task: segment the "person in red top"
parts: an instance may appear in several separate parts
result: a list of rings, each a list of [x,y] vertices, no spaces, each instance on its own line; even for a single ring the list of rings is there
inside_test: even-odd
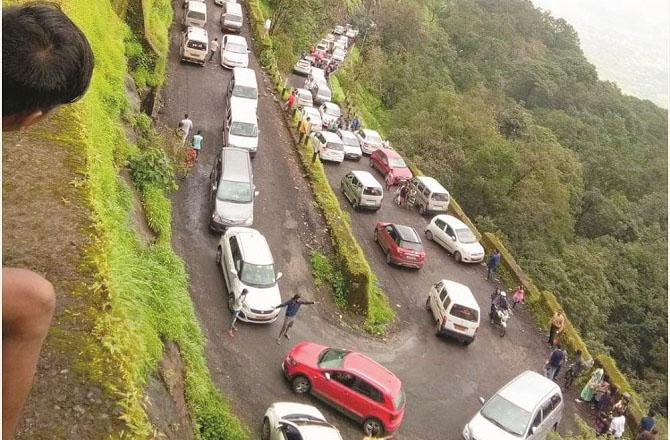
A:
[[[293,90],[292,90],[288,97],[287,101],[286,108],[287,111],[293,109],[294,106],[296,102],[296,93],[295,89]]]

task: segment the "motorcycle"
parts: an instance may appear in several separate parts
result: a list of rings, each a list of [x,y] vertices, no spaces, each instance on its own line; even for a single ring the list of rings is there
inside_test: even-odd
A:
[[[499,333],[500,337],[504,337],[506,332],[507,322],[510,315],[508,310],[499,308],[498,306],[493,305],[490,312],[489,316],[491,325],[496,325],[500,327]]]

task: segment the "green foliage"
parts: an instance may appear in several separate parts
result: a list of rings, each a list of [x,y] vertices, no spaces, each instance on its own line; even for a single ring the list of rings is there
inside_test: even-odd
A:
[[[328,256],[318,251],[312,251],[311,258],[312,273],[316,286],[324,286],[329,285],[332,289],[335,304],[340,308],[345,308],[347,305],[347,287],[342,273],[331,260]]]
[[[172,165],[167,155],[163,149],[157,148],[151,148],[131,157],[128,161],[131,174],[136,185],[142,189],[149,185],[155,185],[160,188],[176,189],[176,184]]]
[[[171,237],[171,216],[172,212],[170,200],[166,197],[164,187],[160,187],[154,182],[143,185],[142,194],[142,202],[146,215],[148,226],[157,234],[158,238],[166,243],[170,243]]]

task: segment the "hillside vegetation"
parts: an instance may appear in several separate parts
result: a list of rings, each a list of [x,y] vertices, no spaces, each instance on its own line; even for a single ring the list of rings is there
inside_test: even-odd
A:
[[[667,112],[650,102],[623,95],[614,83],[599,81],[595,68],[584,58],[576,32],[568,23],[535,9],[528,0],[423,0],[412,2],[393,0],[366,0],[357,7],[349,2],[351,22],[361,30],[357,46],[335,78],[356,104],[366,123],[388,135],[392,144],[424,172],[441,180],[482,230],[495,231],[539,285],[554,292],[592,350],[611,354],[632,378],[649,403],[666,408],[667,390]],[[274,37],[280,70],[286,71],[308,44],[346,9],[344,1],[328,15],[329,8],[315,8],[317,1],[299,0],[291,9],[292,23],[277,27]],[[276,0],[266,3],[275,8],[284,3]]]

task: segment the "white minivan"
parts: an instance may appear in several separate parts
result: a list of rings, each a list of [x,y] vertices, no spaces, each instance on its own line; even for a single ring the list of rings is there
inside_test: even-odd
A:
[[[240,4],[231,2],[226,2],[228,3],[223,4],[223,10],[220,17],[220,24],[222,32],[230,31],[237,32],[241,30],[243,23],[243,17],[242,8]]]
[[[416,176],[410,180],[410,190],[414,190],[415,198],[414,206],[418,207],[419,214],[424,215],[429,212],[447,212],[450,200],[450,194],[436,179],[426,176]]]
[[[534,371],[525,371],[508,383],[488,400],[480,399],[483,406],[464,428],[462,434],[463,440],[544,440],[550,430],[556,430],[561,419],[564,404],[561,389],[555,382]]]
[[[480,324],[480,308],[470,289],[466,286],[449,280],[444,279],[431,286],[426,303],[426,307],[431,313],[436,324],[436,336],[447,335],[459,340],[467,345],[474,340]]]
[[[206,3],[199,1],[188,1],[185,5],[185,10],[183,20],[183,25],[188,27],[189,26],[194,26],[202,28],[206,28],[207,14]]]
[[[425,228],[425,235],[428,240],[434,241],[446,249],[448,253],[452,254],[456,262],[475,263],[483,262],[485,252],[484,248],[478,241],[476,236],[465,223],[453,216],[441,214],[434,217]]]
[[[256,154],[258,147],[259,131],[258,124],[258,120],[255,107],[246,103],[236,103],[228,106],[224,120],[223,139],[224,146],[229,147],[237,147],[248,151],[252,157]]]
[[[342,179],[340,189],[355,210],[364,209],[378,210],[381,206],[383,198],[383,189],[381,184],[376,180],[372,174],[367,171],[360,171],[354,170],[345,175]]]
[[[319,158],[323,160],[340,163],[344,160],[344,147],[341,139],[335,133],[327,131],[320,131],[310,133],[310,140],[313,150],[319,154]]]
[[[228,105],[237,105],[238,103],[242,105],[249,105],[257,108],[258,94],[258,87],[255,73],[253,69],[239,67],[235,67],[230,81],[227,95]]]
[[[207,31],[199,27],[189,26],[183,34],[180,49],[180,59],[184,62],[190,62],[204,65],[208,54],[208,36]]]

